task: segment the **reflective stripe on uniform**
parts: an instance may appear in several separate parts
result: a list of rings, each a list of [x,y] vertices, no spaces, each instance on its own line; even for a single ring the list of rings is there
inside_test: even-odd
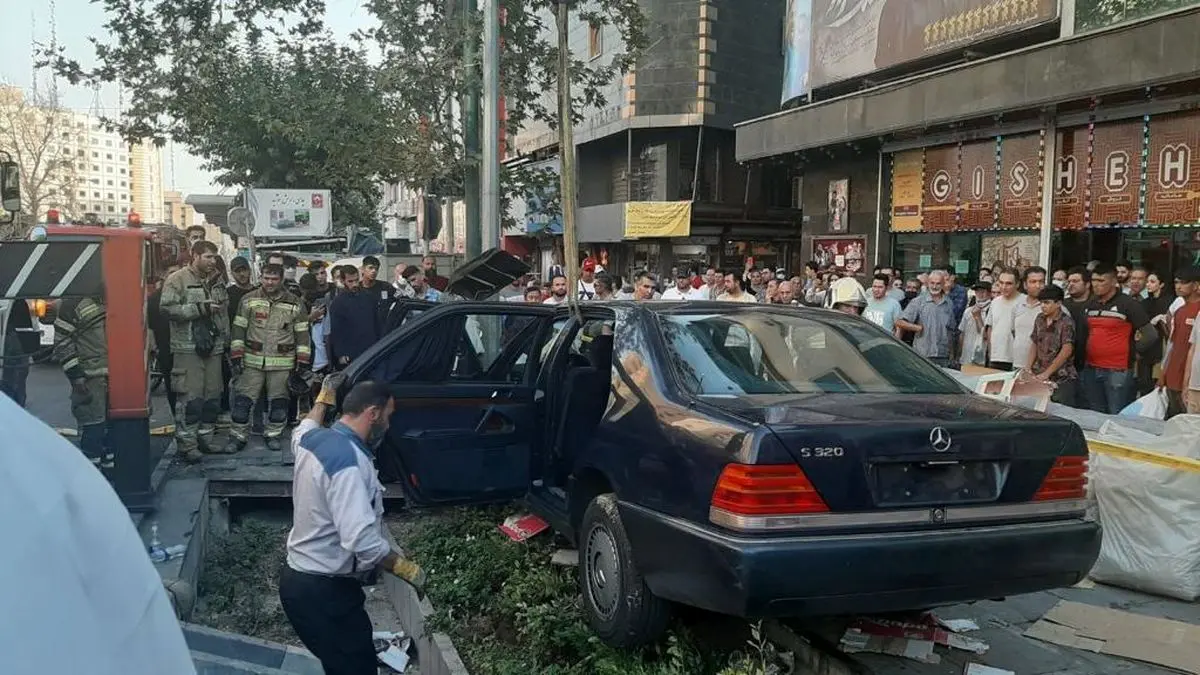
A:
[[[62,369],[65,371],[70,371],[80,366],[80,361],[78,357],[73,357],[68,359],[62,363]]]
[[[56,330],[66,333],[75,333],[76,328],[73,324],[59,317],[53,324]]]
[[[308,322],[298,322],[294,324],[294,331],[298,333],[305,333],[309,330],[309,326]]]
[[[290,368],[295,365],[295,360],[292,356],[282,357],[275,356],[267,357],[255,354],[249,354],[244,357],[245,365],[251,367],[263,369],[268,368]]]
[[[245,328],[249,326],[248,320],[244,316],[240,315],[235,316],[233,323],[236,326]]]

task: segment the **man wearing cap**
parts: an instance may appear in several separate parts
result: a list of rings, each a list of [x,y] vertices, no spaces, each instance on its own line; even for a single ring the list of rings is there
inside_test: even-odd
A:
[[[594,259],[589,257],[582,262],[580,276],[577,285],[578,299],[582,301],[592,300],[596,297],[595,280],[595,276],[597,264]]]
[[[1041,312],[1034,320],[1031,352],[1026,375],[1036,381],[1050,384],[1053,388],[1052,400],[1063,405],[1071,405],[1075,403],[1078,384],[1078,374],[1073,360],[1074,346],[1074,323],[1063,311],[1062,303],[1065,295],[1062,289],[1050,284],[1040,290],[1037,297],[1041,305]]]
[[[661,300],[679,301],[699,299],[702,297],[700,293],[692,288],[690,273],[684,269],[680,269],[676,271],[675,286],[667,289],[661,295]]]

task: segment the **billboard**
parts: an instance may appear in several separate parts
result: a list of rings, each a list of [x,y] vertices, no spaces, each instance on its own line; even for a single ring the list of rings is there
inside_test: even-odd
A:
[[[1191,155],[1200,145],[1200,116],[1192,112],[1151,118],[1149,130],[1149,151],[1146,186],[1146,224],[1161,225],[1195,224],[1200,221],[1200,162]]]
[[[327,237],[332,234],[331,198],[330,190],[286,189],[256,189],[248,189],[245,194],[246,206],[254,216],[253,238],[295,238],[299,239]]]
[[[924,156],[924,149],[918,149],[895,154],[892,163],[891,231],[896,232],[919,232],[922,228],[922,203]]]
[[[1039,133],[1003,138],[1001,144],[1000,196],[998,226],[1004,229],[1028,229],[1040,227],[1043,173],[1042,160],[1043,144]]]
[[[788,0],[785,18],[784,50],[785,64],[783,90],[780,103],[786,103],[793,99],[807,94],[809,90],[809,64],[812,45],[811,37],[812,17],[812,0]]]
[[[1089,224],[1115,224],[1128,225],[1138,223],[1140,210],[1141,178],[1141,160],[1145,126],[1141,120],[1133,121],[1099,125],[1095,126],[1092,151],[1092,180]]]
[[[1055,20],[1058,15],[1058,0],[810,0],[812,4],[812,47],[809,68],[809,81],[812,88],[865,75],[878,70],[968,46],[976,42]]]

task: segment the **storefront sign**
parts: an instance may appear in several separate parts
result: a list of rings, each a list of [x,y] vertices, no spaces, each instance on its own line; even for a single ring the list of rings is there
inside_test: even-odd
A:
[[[1085,221],[1086,167],[1089,160],[1088,131],[1085,126],[1058,132],[1058,158],[1054,171],[1054,189],[1052,219],[1052,227],[1056,230],[1068,230],[1083,229]]]
[[[960,214],[957,230],[979,230],[990,229],[995,225],[996,209],[996,142],[991,139],[986,141],[964,144],[960,148],[960,170],[959,174],[960,198]]]
[[[814,237],[812,260],[823,266],[828,265],[842,268],[849,274],[859,274],[864,270],[866,246],[866,236],[856,237]]]
[[[688,237],[690,233],[692,202],[684,201],[681,202],[626,202],[625,207],[625,222],[624,235],[626,239],[675,237]]]
[[[1161,225],[1194,224],[1200,221],[1200,157],[1195,156],[1200,147],[1200,114],[1187,113],[1151,118],[1149,129],[1150,141],[1147,175],[1146,224]]]
[[[996,270],[1015,270],[1018,274],[1026,268],[1037,264],[1039,249],[1039,235],[1033,234],[1007,234],[1003,235],[986,235],[981,238],[981,266]]]
[[[1019,31],[1058,18],[1058,0],[901,0],[812,0],[812,51],[810,82],[815,87],[868,74],[874,71],[951,50],[968,48],[976,42],[1007,33]]]
[[[1133,224],[1139,221],[1141,187],[1141,158],[1144,134],[1143,121],[1098,125],[1094,130],[1092,154],[1092,169],[1091,202],[1089,213],[1090,224]]]
[[[958,164],[959,156],[959,145],[929,148],[925,149],[925,163],[922,212],[923,218],[923,230],[927,232],[946,231],[955,229],[958,218],[959,206]]]
[[[1040,227],[1042,186],[1043,176],[1041,156],[1042,143],[1040,133],[1021,136],[1004,137],[1001,141],[1000,201],[999,205],[998,226],[1005,229],[1032,229]]]
[[[828,223],[830,232],[845,232],[847,228],[849,179],[839,179],[829,182],[828,203]]]
[[[892,162],[891,232],[913,232],[920,231],[922,227],[922,194],[923,184],[924,150],[918,149],[893,155]]]
[[[331,195],[330,190],[284,189],[255,189],[246,190],[246,206],[254,215],[254,227],[252,235],[256,238],[316,238],[329,236],[332,232]]]

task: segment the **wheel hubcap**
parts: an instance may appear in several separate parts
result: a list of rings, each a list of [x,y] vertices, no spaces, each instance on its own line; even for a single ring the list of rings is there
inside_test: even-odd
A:
[[[603,526],[595,526],[588,537],[585,552],[585,572],[589,597],[592,604],[601,616],[607,620],[615,614],[621,591],[620,584],[619,557],[611,534]]]

